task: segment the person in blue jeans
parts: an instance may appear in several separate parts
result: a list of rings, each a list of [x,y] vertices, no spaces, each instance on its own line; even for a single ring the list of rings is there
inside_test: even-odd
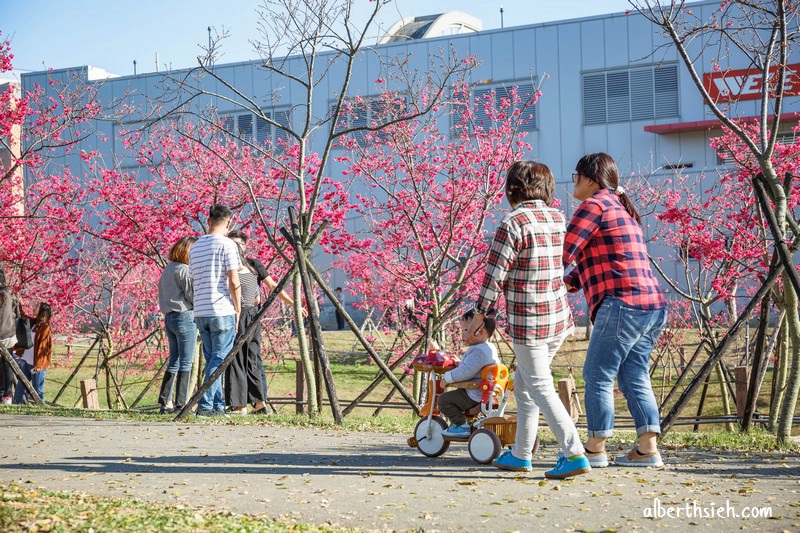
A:
[[[52,308],[47,302],[41,302],[38,306],[34,317],[27,315],[20,310],[21,314],[30,322],[33,335],[33,346],[29,349],[21,349],[15,350],[16,360],[20,369],[30,382],[40,399],[45,402],[44,388],[47,371],[51,363],[52,355],[52,336],[50,323],[52,314]],[[14,404],[30,403],[32,399],[22,382],[18,381],[14,396]]]
[[[165,318],[165,328],[169,350],[169,357],[159,396],[160,412],[163,414],[181,410],[187,402],[197,335],[197,328],[194,321],[193,306],[193,292],[192,281],[189,275],[188,262],[189,251],[198,238],[190,236],[179,239],[171,248],[168,255],[169,262],[159,278],[159,307]],[[174,385],[175,390],[173,407],[169,407],[169,400]]]
[[[650,267],[639,215],[619,183],[619,175],[615,161],[606,153],[592,153],[580,158],[573,175],[574,197],[581,201],[567,229],[562,260],[565,266],[576,265],[565,275],[564,282],[570,292],[582,289],[589,305],[593,329],[584,365],[585,399],[589,437],[585,445],[586,454],[593,469],[609,466],[604,442],[614,433],[614,381],[617,380],[635,422],[638,438],[637,446],[626,455],[615,457],[616,465],[640,467],[663,466],[656,439],[661,432],[659,411],[652,389],[649,372],[650,355],[666,322],[666,304],[658,282]]]
[[[194,243],[189,252],[189,273],[193,286],[194,319],[200,335],[206,364],[205,371],[205,381],[209,380],[212,373],[216,370],[233,347],[240,313],[241,299],[241,290],[238,273],[242,266],[236,244],[227,237],[233,213],[225,206],[216,204],[211,206],[208,219],[208,232]],[[198,405],[197,416],[225,415],[225,405],[220,377],[211,384]]]
[[[29,381],[33,382],[32,368],[33,370],[33,348],[24,350],[23,353],[15,355],[15,360],[20,370]],[[25,404],[29,402],[29,396],[27,390],[21,380],[18,380],[14,391],[13,400],[13,404]]]

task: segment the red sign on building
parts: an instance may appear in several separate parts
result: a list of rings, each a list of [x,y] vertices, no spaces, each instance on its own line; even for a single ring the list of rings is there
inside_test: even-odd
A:
[[[704,86],[713,100],[718,103],[760,99],[764,82],[762,72],[754,68],[733,70],[708,73],[704,73],[703,78]],[[783,95],[788,96],[800,96],[800,64],[793,64],[787,66],[783,88]],[[768,78],[769,95],[774,95],[778,76],[778,67],[771,67]]]

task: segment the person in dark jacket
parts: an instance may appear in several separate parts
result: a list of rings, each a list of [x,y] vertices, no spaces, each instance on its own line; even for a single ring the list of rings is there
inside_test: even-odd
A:
[[[11,288],[6,283],[5,271],[0,266],[0,343],[10,352],[14,347],[17,341],[16,334],[16,324],[19,317],[19,303]],[[9,364],[3,359],[0,363],[0,378],[3,382],[0,382],[0,396],[3,404],[10,404],[12,400],[14,381],[14,374]]]
[[[243,231],[237,229],[229,232],[228,237],[241,247],[243,256],[256,275],[259,287],[262,282],[266,282],[270,291],[276,287],[277,283],[269,274],[266,268],[258,258],[250,256],[246,256],[248,237]],[[263,397],[265,401],[268,399],[267,382],[263,362],[259,353],[257,360],[257,364],[261,373],[261,377],[263,385]],[[289,306],[293,307],[294,301],[285,291],[281,291],[278,297]],[[254,410],[259,411],[259,407]]]

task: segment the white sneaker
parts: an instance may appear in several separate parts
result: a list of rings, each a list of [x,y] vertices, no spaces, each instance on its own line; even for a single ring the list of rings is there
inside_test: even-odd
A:
[[[604,468],[609,466],[609,462],[607,453],[591,453],[587,451],[585,454],[592,468]]]
[[[2,398],[2,404],[5,405],[11,405],[12,403],[12,398],[9,396],[7,396]]]
[[[637,448],[635,448],[626,455],[616,456],[615,463],[617,466],[636,467],[663,467],[664,465],[660,454],[658,451],[647,454],[640,454]]]

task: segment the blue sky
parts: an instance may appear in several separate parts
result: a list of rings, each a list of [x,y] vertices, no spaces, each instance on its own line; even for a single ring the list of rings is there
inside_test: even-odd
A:
[[[139,0],[135,1],[103,0],[0,0],[0,30],[5,38],[11,38],[16,70],[38,70],[88,65],[99,67],[116,74],[127,75],[133,73],[133,60],[137,60],[137,72],[142,73],[156,70],[156,54],[162,69],[164,65],[180,68],[193,66],[200,51],[199,44],[207,42],[207,27],[225,28],[231,32],[223,47],[222,63],[248,60],[256,57],[248,40],[257,36],[256,8],[261,4],[260,0]],[[500,28],[500,6],[504,8],[505,27],[624,11],[630,7],[626,0],[397,0],[384,8],[378,23],[385,29],[403,16],[418,16],[454,10],[460,10],[483,19],[485,29]],[[367,0],[356,0],[363,12],[369,8]]]

